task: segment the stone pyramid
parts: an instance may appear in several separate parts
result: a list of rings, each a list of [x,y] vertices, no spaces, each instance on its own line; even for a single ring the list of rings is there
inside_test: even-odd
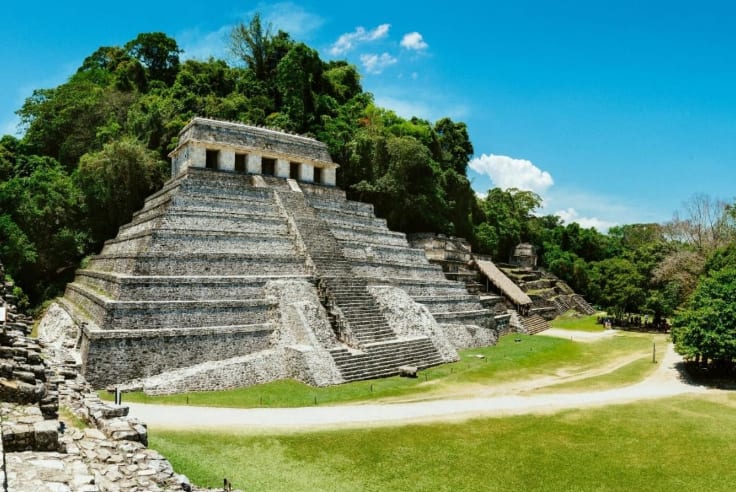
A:
[[[124,384],[155,393],[235,387],[292,377],[316,386],[393,375],[406,365],[422,368],[457,359],[457,348],[493,344],[498,335],[493,317],[461,283],[445,279],[440,267],[429,264],[422,250],[410,248],[404,234],[389,231],[384,220],[375,217],[372,205],[347,200],[343,191],[335,187],[336,164],[331,161],[325,145],[313,139],[241,124],[195,118],[181,132],[178,148],[172,152],[172,178],[156,193],[146,199],[144,207],[82,269],[40,325],[46,336],[75,337],[84,374],[95,387]]]

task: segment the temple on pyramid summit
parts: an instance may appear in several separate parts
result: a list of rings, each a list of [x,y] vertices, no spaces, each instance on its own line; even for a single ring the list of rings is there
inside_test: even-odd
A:
[[[237,123],[195,118],[181,131],[177,148],[170,154],[172,175],[161,190],[148,197],[142,209],[82,268],[42,321],[42,337],[77,346],[84,376],[96,387],[116,385],[158,393],[233,388],[291,377],[317,386],[398,374],[400,366],[423,368],[458,359],[457,349],[493,344],[507,328],[509,315],[500,315],[482,306],[478,295],[468,293],[464,283],[446,279],[441,267],[428,261],[423,250],[410,247],[404,234],[388,230],[385,220],[376,217],[372,205],[346,199],[345,192],[335,187],[337,166],[331,159],[325,144],[310,138]]]

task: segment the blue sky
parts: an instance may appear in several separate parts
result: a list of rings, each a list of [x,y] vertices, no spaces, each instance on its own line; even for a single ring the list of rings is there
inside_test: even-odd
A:
[[[377,103],[407,117],[414,115],[434,121],[446,115],[467,123],[476,154],[469,173],[476,191],[482,193],[492,186],[529,188],[544,197],[544,213],[559,213],[563,218],[605,230],[611,224],[666,221],[696,192],[733,202],[736,189],[736,3],[725,1],[522,1],[419,2],[407,1],[337,2],[329,1],[267,2],[212,0],[206,2],[130,0],[106,5],[101,2],[13,2],[3,7],[3,69],[0,75],[0,133],[14,133],[17,121],[14,113],[35,88],[53,87],[66,80],[89,54],[101,46],[123,44],[141,32],[163,31],[176,39],[188,58],[225,57],[226,36],[233,25],[260,11],[266,20],[320,51],[322,59],[346,59],[360,68],[364,88],[374,94]]]

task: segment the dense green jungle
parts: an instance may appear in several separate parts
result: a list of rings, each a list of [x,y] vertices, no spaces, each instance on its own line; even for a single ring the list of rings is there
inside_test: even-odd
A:
[[[358,68],[343,61],[324,62],[315,50],[282,31],[274,32],[257,15],[232,29],[230,44],[231,59],[184,60],[176,40],[161,32],[142,33],[123,46],[102,46],[83,60],[75,73],[58,87],[34,89],[17,112],[21,119],[23,137],[4,135],[0,140],[0,259],[14,282],[21,307],[39,311],[45,302],[60,294],[86,256],[96,253],[141,206],[145,197],[160,188],[169,175],[168,153],[176,146],[178,132],[194,115],[265,126],[311,136],[327,143],[333,160],[339,164],[338,186],[346,190],[349,198],[372,203],[391,229],[404,232],[435,232],[467,238],[475,250],[503,262],[519,241],[535,245],[541,265],[567,282],[592,303],[611,313],[635,313],[674,321],[673,336],[679,351],[690,359],[713,368],[732,371],[736,345],[736,206],[706,195],[683,197],[684,207],[666,224],[630,224],[613,227],[605,233],[573,223],[564,224],[558,216],[539,214],[543,199],[529,190],[492,188],[485,196],[477,196],[467,175],[468,162],[475,152],[465,123],[446,118],[433,122],[399,117],[392,109],[375,106],[372,94],[363,90]]]

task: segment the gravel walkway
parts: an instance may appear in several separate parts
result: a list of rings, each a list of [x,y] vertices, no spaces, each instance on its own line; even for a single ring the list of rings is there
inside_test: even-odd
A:
[[[701,393],[708,390],[684,381],[675,365],[681,360],[670,343],[665,357],[657,371],[640,383],[624,387],[601,391],[524,395],[501,395],[492,397],[438,400],[392,404],[364,404],[297,408],[237,409],[140,404],[130,403],[131,414],[142,419],[153,429],[198,429],[252,432],[267,431],[294,431],[327,428],[362,427],[380,425],[403,425],[409,423],[459,420],[476,417],[486,417],[544,413],[553,413],[561,410],[617,404],[662,398],[691,393]]]

